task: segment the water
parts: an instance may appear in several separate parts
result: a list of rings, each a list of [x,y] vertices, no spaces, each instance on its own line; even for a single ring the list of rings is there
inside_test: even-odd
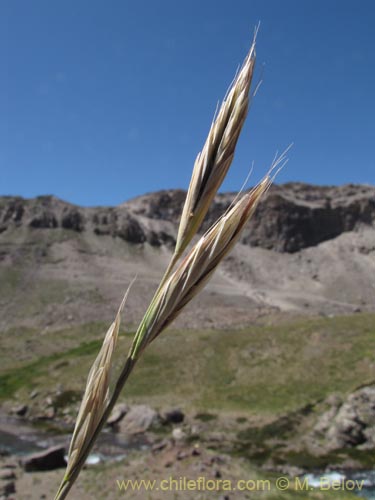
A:
[[[356,472],[352,471],[339,472],[337,471],[314,473],[316,474],[308,474],[303,477],[308,480],[308,485],[317,488],[321,488],[321,478],[324,478],[324,484],[337,485],[338,483],[352,485],[354,480],[358,486],[352,491],[358,496],[370,500],[375,500],[375,470],[365,470]]]
[[[358,496],[372,500],[375,500],[375,470],[369,470],[371,471],[357,472],[351,474],[351,478],[364,481],[364,487],[361,492],[357,492]]]
[[[26,425],[22,420],[4,417],[0,419],[0,455],[5,455],[22,456],[41,451],[50,447],[58,445],[62,445],[68,451],[71,434],[54,435],[46,432],[43,432]],[[96,464],[109,461],[119,461],[126,457],[128,450],[135,449],[141,450],[149,448],[149,444],[144,436],[127,437],[108,431],[104,431],[99,436],[93,451],[89,456],[87,460],[87,464]]]
[[[21,433],[17,435],[15,434],[0,430],[0,454],[10,454],[19,456],[39,451],[44,447],[37,445],[37,436],[30,435]]]

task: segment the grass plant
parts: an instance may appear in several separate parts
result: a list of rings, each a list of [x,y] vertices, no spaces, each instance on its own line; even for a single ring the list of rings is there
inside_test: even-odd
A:
[[[188,251],[189,246],[200,227],[213,199],[224,179],[234,156],[235,148],[248,111],[250,89],[255,63],[255,32],[254,40],[241,68],[234,80],[213,122],[203,149],[198,155],[194,167],[179,226],[175,248],[169,264],[157,290],[138,328],[121,372],[110,395],[109,389],[113,354],[116,348],[120,323],[120,316],[126,300],[127,291],[115,318],[106,335],[102,346],[89,374],[84,395],[78,415],[69,450],[67,467],[64,477],[54,500],[60,500],[66,497],[78,476],[97,437],[104,425],[138,359],[150,343],[168,327],[190,301],[201,291],[221,262],[238,240],[244,227],[271,184],[271,179],[269,174],[254,188],[236,199],[231,206]],[[272,169],[284,161],[285,156],[281,155],[270,168]]]

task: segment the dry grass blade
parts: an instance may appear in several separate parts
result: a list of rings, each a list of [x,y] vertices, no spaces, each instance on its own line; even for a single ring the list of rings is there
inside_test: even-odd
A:
[[[176,244],[174,261],[176,261],[188,245],[200,226],[216,193],[224,179],[234,156],[235,147],[248,111],[249,101],[249,91],[251,84],[255,62],[255,46],[256,32],[249,52],[238,75],[235,79],[225,98],[217,115],[213,122],[204,147],[197,157],[194,167],[191,180],[181,218]]]

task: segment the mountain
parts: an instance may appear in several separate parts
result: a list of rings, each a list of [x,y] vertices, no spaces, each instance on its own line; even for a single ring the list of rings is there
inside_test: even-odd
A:
[[[139,320],[167,264],[172,251],[185,194],[182,190],[169,190],[143,195],[115,207],[80,207],[51,196],[42,196],[32,199],[8,196],[0,197],[0,329],[21,325],[52,329],[67,324],[111,319],[125,289],[136,274],[137,279],[130,294],[124,320],[131,326]],[[223,264],[199,299],[194,300],[177,321],[176,326],[206,326],[221,327],[246,324],[269,312],[326,315],[375,310],[375,186],[353,185],[323,187],[297,183],[273,186],[245,230],[241,241]],[[229,207],[234,197],[233,192],[217,195],[203,226],[202,232]]]

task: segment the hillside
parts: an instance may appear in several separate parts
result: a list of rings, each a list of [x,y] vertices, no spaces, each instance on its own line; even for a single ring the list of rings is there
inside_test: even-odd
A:
[[[120,497],[112,485],[125,468],[136,477],[164,478],[166,473],[220,477],[222,472],[234,481],[244,477],[275,478],[275,474],[300,475],[312,470],[372,470],[374,418],[370,410],[374,403],[375,231],[375,187],[366,186],[317,187],[300,184],[273,186],[244,233],[243,238],[200,296],[189,305],[170,330],[148,349],[120,399],[132,408],[138,404],[149,405],[161,415],[172,408],[181,407],[185,416],[184,424],[166,425],[141,435],[139,443],[147,443],[146,448],[132,450],[120,445],[123,430],[108,431],[96,452],[105,460],[86,469],[77,488],[80,498]],[[125,312],[113,370],[119,371],[133,332],[170,258],[184,197],[183,191],[165,191],[141,196],[116,207],[78,207],[48,195],[29,200],[18,197],[0,197],[0,435],[5,452],[14,454],[0,459],[0,472],[8,478],[7,465],[13,466],[11,486],[25,498],[51,497],[56,488],[62,471],[29,473],[21,468],[14,455],[19,446],[27,453],[28,439],[18,442],[18,434],[27,435],[42,448],[52,445],[67,445],[88,371],[127,284],[137,275]],[[285,498],[354,498],[350,493],[310,491],[287,491]],[[202,231],[230,206],[234,194],[218,195]],[[270,491],[260,498],[279,498],[277,491]],[[0,493],[8,486],[0,480]],[[372,488],[369,474],[367,493]],[[186,498],[183,493],[172,498]]]
[[[127,324],[134,324],[140,317],[167,264],[176,234],[177,224],[185,193],[181,191],[164,191],[141,196],[116,207],[78,207],[51,196],[43,196],[32,199],[13,197],[0,197],[0,326],[1,330],[17,325],[48,328],[56,328],[66,324],[111,319],[124,290],[136,274],[138,279],[131,292],[126,313]],[[294,183],[273,187],[249,224],[240,243],[228,258],[200,298],[192,303],[178,321],[176,327],[222,327],[246,324],[271,311],[320,314],[325,315],[375,310],[375,287],[373,278],[375,271],[375,187],[369,186],[321,187]],[[204,229],[227,209],[233,198],[233,194],[219,194],[204,224]]]

